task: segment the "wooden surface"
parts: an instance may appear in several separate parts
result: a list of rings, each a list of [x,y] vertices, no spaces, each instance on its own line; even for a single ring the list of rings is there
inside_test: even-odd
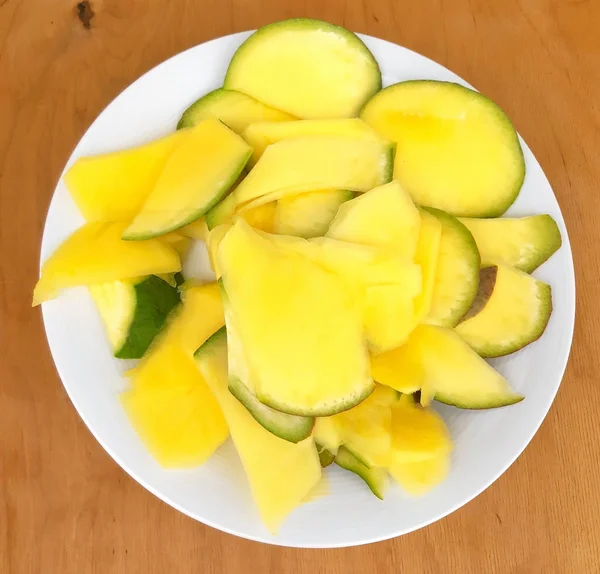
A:
[[[365,0],[91,0],[90,5],[77,7],[75,0],[0,0],[0,573],[116,573],[365,573],[600,573],[600,472],[598,344],[599,337],[600,111],[600,1],[596,0]],[[39,247],[45,215],[57,177],[76,143],[100,111],[126,86],[157,63],[197,43],[292,16],[314,16],[402,44],[448,66],[498,102],[507,111],[541,163],[555,189],[571,235],[577,272],[578,314],[573,350],[567,373],[552,410],[528,449],[501,479],[469,505],[436,524],[400,539],[359,548],[325,551],[282,549],[240,540],[199,524],[165,505],[128,477],[97,444],[76,414],[59,381],[48,350],[38,310],[30,309],[31,289],[37,276]]]

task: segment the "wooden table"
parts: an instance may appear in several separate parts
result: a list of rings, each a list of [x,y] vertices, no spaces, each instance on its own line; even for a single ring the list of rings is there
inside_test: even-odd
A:
[[[154,0],[92,0],[76,5],[76,0],[0,0],[0,573],[131,573],[371,573],[600,573],[600,445],[599,434],[600,382],[598,373],[600,266],[600,2],[596,0]],[[449,67],[497,101],[507,111],[541,163],[551,181],[569,227],[578,273],[578,319],[570,363],[554,407],[528,449],[502,478],[470,504],[427,529],[387,542],[345,550],[311,551],[276,548],[240,540],[197,523],[164,504],[128,477],[92,438],[65,395],[48,351],[39,311],[30,309],[32,287],[37,276],[39,247],[45,215],[56,180],[74,146],[100,111],[126,86],[157,63],[197,43],[292,16],[318,17],[407,46]]]

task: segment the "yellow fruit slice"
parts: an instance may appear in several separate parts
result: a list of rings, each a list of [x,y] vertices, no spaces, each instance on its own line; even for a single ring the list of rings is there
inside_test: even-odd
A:
[[[220,225],[228,224],[232,224],[236,217],[241,217],[250,225],[256,229],[271,233],[274,229],[277,206],[276,202],[266,203],[244,211],[237,210],[237,198],[235,192],[232,193],[206,213],[206,218],[208,229],[211,230]]]
[[[229,224],[222,224],[212,229],[209,233],[207,241],[207,247],[211,268],[218,280],[221,276],[221,271],[218,264],[217,251],[220,242],[232,226]]]
[[[242,220],[238,220],[219,244],[218,259],[229,308],[247,358],[259,384],[252,389],[248,381],[242,381],[262,402],[281,411],[304,416],[323,416],[344,410],[364,399],[373,389],[366,347],[363,340],[362,323],[359,307],[340,279],[309,260],[292,252],[276,248]]]
[[[396,482],[409,494],[415,496],[420,496],[425,494],[444,481],[448,474],[450,467],[450,459],[448,455],[440,455],[435,457],[417,461],[407,462],[394,462],[388,468],[389,473]]]
[[[420,214],[421,222],[415,257],[415,262],[421,267],[422,275],[422,289],[415,299],[415,315],[417,322],[421,321],[430,313],[436,276],[439,250],[442,232],[442,224],[435,216],[421,209]]]
[[[425,382],[425,371],[420,356],[414,346],[404,345],[394,349],[390,350],[384,353],[371,356],[371,370],[374,380],[383,385],[386,385],[399,392],[406,394],[411,394],[421,389]]]
[[[172,152],[187,136],[187,132],[178,132],[138,147],[94,156],[84,157],[77,160],[64,176],[65,184],[77,206],[87,221],[114,221],[129,220],[135,216],[145,201],[157,180],[167,160]]]
[[[313,439],[309,438],[295,444],[277,437],[262,427],[228,390],[227,349],[225,328],[210,338],[196,353],[196,363],[219,402],[229,427],[234,444],[244,467],[257,508],[267,528],[273,533],[277,532],[284,519],[297,507],[302,503],[321,478],[321,468]]]
[[[163,241],[157,239],[134,243],[121,240],[122,233],[127,223],[100,223],[96,222],[84,225],[67,238],[42,265],[41,276],[35,288],[33,298],[33,306],[54,298],[64,289],[71,287],[101,283],[153,274],[171,273],[181,271],[181,264],[177,252]]]
[[[220,200],[235,182],[248,160],[252,150],[244,140],[216,119],[208,119],[189,129],[187,136],[169,157],[155,185],[141,209],[125,232],[124,239],[133,240],[145,239],[166,233],[187,225],[200,217]]]
[[[204,217],[202,217],[197,220],[183,227],[178,230],[181,235],[194,239],[202,241],[206,241],[208,234],[208,229],[206,221]]]

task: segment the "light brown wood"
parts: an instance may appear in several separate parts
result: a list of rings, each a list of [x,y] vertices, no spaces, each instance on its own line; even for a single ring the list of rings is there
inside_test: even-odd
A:
[[[600,328],[599,282],[600,260],[600,4],[597,0],[167,0],[93,0],[78,9],[75,0],[0,0],[0,572],[9,574],[160,573],[188,572],[244,574],[248,572],[357,574],[367,572],[547,574],[600,572],[600,442],[599,438],[600,386],[598,367]],[[531,445],[503,477],[470,504],[427,529],[384,543],[346,550],[304,551],[271,547],[240,540],[197,523],[165,505],[128,477],[96,443],[71,406],[55,371],[44,336],[39,310],[30,308],[44,218],[58,176],[73,147],[96,116],[122,89],[158,62],[205,40],[293,16],[318,17],[401,44],[443,63],[493,98],[507,111],[541,163],[555,189],[571,235],[577,272],[578,318],[570,364],[553,408]]]

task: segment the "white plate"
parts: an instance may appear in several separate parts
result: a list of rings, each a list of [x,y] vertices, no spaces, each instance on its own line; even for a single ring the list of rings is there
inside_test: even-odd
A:
[[[527,399],[517,405],[486,412],[469,412],[440,406],[456,442],[451,473],[443,484],[422,498],[409,498],[393,487],[383,502],[373,497],[358,478],[337,468],[327,468],[332,494],[298,508],[285,522],[278,537],[271,536],[261,523],[254,508],[239,460],[230,442],[224,446],[202,467],[188,471],[165,471],[151,458],[130,426],[116,397],[125,386],[122,374],[127,366],[111,356],[100,320],[85,289],[75,289],[42,306],[49,345],[59,374],[76,409],[97,440],[122,468],[152,493],[182,512],[213,527],[253,540],[298,547],[341,547],[378,541],[413,531],[443,517],[468,502],[498,478],[526,447],[544,418],[557,391],[567,362],[573,332],[575,305],[574,271],[569,241],[560,209],[547,179],[528,147],[522,142],[528,172],[520,196],[507,214],[512,215],[550,213],[560,226],[564,246],[534,274],[552,286],[554,310],[546,332],[540,340],[517,353],[493,363]],[[124,148],[147,141],[172,131],[185,108],[202,94],[221,85],[230,57],[249,33],[241,33],[210,41],[180,54],[157,66],[126,89],[102,112],[78,144],[66,167],[78,157]],[[381,66],[385,85],[408,79],[436,79],[467,83],[444,67],[416,53],[380,39],[362,36]],[[83,222],[61,179],[56,189],[46,221],[42,249],[42,260],[48,257],[61,241]]]

